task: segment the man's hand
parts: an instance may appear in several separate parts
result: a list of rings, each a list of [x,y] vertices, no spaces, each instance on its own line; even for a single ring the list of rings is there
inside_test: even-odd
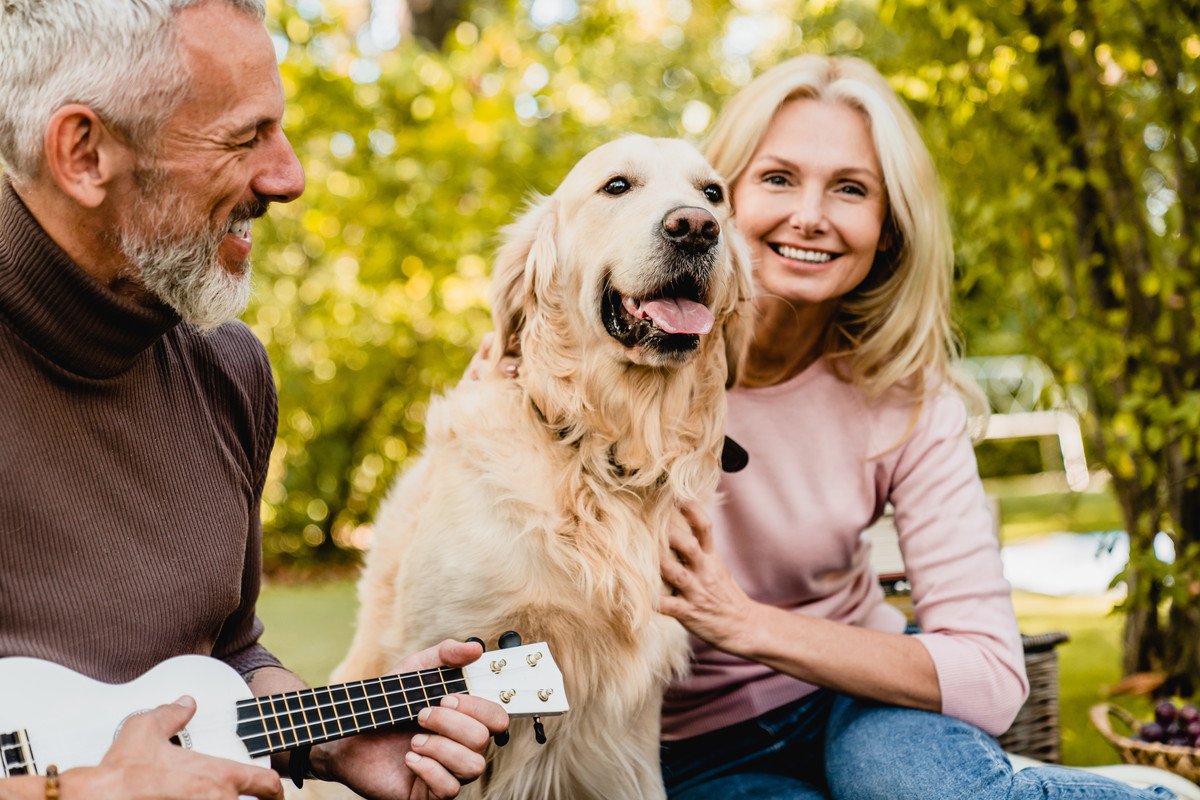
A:
[[[196,711],[195,701],[184,696],[174,703],[161,706],[127,721],[98,767],[72,769],[62,774],[60,781],[62,797],[92,800],[236,800],[242,794],[266,800],[282,800],[283,794],[279,776],[273,770],[199,754],[171,744],[168,740],[185,727]]]
[[[357,735],[314,748],[311,755],[313,769],[318,776],[343,783],[370,800],[424,800],[456,797],[462,785],[480,777],[485,765],[483,754],[491,735],[508,729],[508,716],[500,706],[489,701],[465,695],[450,695],[443,698],[440,705],[423,710],[418,717],[419,723],[427,732],[382,731]],[[437,646],[414,654],[397,665],[395,672],[407,672],[441,666],[462,667],[478,659],[483,654],[479,644],[446,640]]]

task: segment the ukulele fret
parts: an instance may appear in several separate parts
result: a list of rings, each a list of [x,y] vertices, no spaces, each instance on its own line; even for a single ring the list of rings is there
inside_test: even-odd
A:
[[[25,729],[8,733],[0,733],[0,767],[3,771],[3,775],[10,777],[20,775],[36,774],[36,767]]]

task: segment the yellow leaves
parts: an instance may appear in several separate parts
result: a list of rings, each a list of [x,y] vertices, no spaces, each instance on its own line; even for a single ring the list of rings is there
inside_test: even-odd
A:
[[[425,121],[431,118],[436,110],[436,104],[433,99],[425,95],[419,95],[410,103],[410,112],[414,120],[419,121]]]
[[[303,44],[307,43],[311,35],[311,27],[306,21],[299,17],[292,17],[286,24],[285,30],[290,40],[299,44]]]
[[[417,256],[411,254],[404,257],[401,263],[400,267],[403,274],[410,278],[418,274],[423,270],[424,266],[422,259]]]
[[[1181,44],[1183,51],[1187,57],[1194,60],[1200,57],[1200,36],[1193,34],[1184,39]]]
[[[1139,287],[1143,295],[1147,297],[1153,297],[1158,295],[1162,288],[1162,280],[1159,274],[1152,272],[1147,272],[1139,277]]]
[[[470,46],[475,44],[479,39],[479,30],[475,25],[468,21],[463,21],[455,28],[455,40],[462,46]]]
[[[411,276],[404,287],[404,294],[412,300],[423,300],[428,296],[433,286],[433,275],[427,271],[422,270]]]
[[[330,173],[326,181],[326,188],[333,195],[347,199],[356,197],[361,190],[361,180],[337,169]]]

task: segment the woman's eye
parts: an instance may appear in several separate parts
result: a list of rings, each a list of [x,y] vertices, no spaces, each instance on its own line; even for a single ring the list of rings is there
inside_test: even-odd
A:
[[[867,193],[863,186],[851,183],[849,184],[843,184],[838,188],[841,192],[855,196],[861,197],[865,197]]]
[[[610,180],[603,188],[604,192],[614,196],[623,194],[631,188],[630,182],[626,179],[622,177],[617,177]]]
[[[722,188],[716,184],[710,184],[704,187],[703,192],[706,198],[713,204],[718,204],[723,201],[724,195]]]
[[[776,173],[771,173],[764,176],[763,181],[765,183],[776,186],[783,186],[787,185],[787,181],[784,175]]]

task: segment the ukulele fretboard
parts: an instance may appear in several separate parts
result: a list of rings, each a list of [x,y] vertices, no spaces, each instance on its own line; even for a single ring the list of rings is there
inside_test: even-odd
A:
[[[436,704],[444,695],[468,692],[461,668],[437,668],[422,671],[254,698],[237,703],[238,723],[237,732],[253,758],[305,745],[316,744],[413,720],[422,709]]]

